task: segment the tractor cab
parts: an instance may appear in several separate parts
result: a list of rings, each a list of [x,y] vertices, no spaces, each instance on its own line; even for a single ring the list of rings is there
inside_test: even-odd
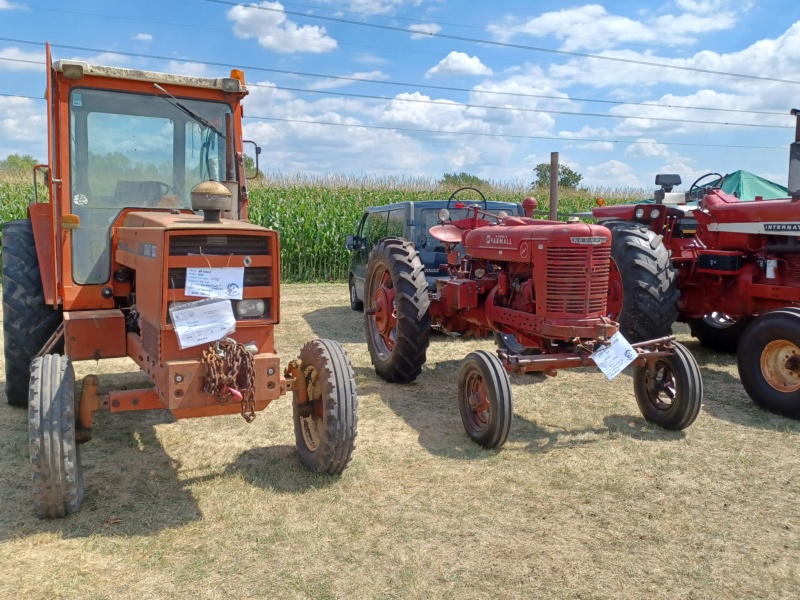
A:
[[[112,226],[122,211],[131,208],[172,211],[191,211],[191,189],[208,180],[224,183],[235,200],[223,216],[238,219],[245,208],[241,201],[246,199],[243,169],[237,164],[234,139],[242,134],[234,126],[234,110],[240,110],[238,101],[247,94],[240,71],[230,78],[209,79],[122,69],[61,60],[54,63],[50,94],[59,114],[53,123],[55,141],[59,148],[53,173],[58,219],[72,224],[69,248],[64,258],[66,275],[63,285],[90,286],[107,284],[112,276]]]

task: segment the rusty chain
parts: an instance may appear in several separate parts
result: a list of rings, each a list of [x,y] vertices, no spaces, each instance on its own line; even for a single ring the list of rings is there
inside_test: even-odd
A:
[[[221,403],[227,403],[232,396],[237,397],[241,404],[241,413],[246,422],[251,423],[255,418],[255,401],[254,397],[255,379],[254,357],[244,346],[229,338],[224,338],[210,345],[203,353],[202,360],[205,371],[205,380],[203,389],[205,393],[217,396]]]

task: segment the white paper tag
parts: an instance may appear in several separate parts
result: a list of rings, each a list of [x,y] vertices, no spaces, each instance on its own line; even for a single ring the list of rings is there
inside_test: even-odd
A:
[[[590,356],[590,357],[609,380],[612,380],[637,358],[638,353],[627,341],[621,333],[618,332],[611,337],[608,344],[603,346]]]
[[[185,296],[190,296],[214,298],[242,299],[244,272],[244,267],[226,267],[222,268],[186,268]]]
[[[221,299],[210,299],[190,302],[173,304],[170,308],[170,314],[175,332],[181,349],[211,343],[221,339],[235,330],[235,318],[230,300]]]

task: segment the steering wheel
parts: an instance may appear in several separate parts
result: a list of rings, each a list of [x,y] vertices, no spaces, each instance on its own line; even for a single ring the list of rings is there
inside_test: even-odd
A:
[[[701,176],[690,186],[689,191],[690,192],[696,188],[701,189],[703,188],[697,184],[701,183],[700,182],[712,176],[716,176],[719,181],[718,186],[721,186],[724,181],[725,176],[715,172],[711,172],[705,174]]]
[[[459,192],[466,190],[471,190],[477,192],[480,196],[483,202],[483,208],[485,212],[487,209],[487,201],[484,195],[481,191],[474,187],[469,186],[465,186],[457,189],[452,193],[448,199],[448,203],[446,208],[449,210],[451,202]]]
[[[174,188],[170,185],[164,182],[158,181],[154,182],[156,183],[164,188],[164,190],[162,194],[162,196],[171,195],[176,195]],[[168,194],[168,192],[172,192],[172,194]]]

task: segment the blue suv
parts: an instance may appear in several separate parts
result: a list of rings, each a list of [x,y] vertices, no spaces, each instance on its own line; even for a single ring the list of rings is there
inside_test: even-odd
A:
[[[447,259],[443,243],[429,235],[429,229],[439,223],[438,212],[443,208],[448,208],[452,221],[467,217],[467,207],[477,205],[492,213],[504,211],[510,215],[524,216],[522,206],[517,203],[493,201],[456,201],[452,200],[430,201],[408,201],[380,206],[369,207],[361,218],[355,235],[347,235],[346,247],[352,252],[348,279],[351,309],[359,311],[363,310],[364,290],[364,282],[369,254],[378,240],[388,237],[400,237],[410,241],[418,252],[424,267],[429,289],[436,290],[436,280],[447,276],[439,267],[447,263]]]

